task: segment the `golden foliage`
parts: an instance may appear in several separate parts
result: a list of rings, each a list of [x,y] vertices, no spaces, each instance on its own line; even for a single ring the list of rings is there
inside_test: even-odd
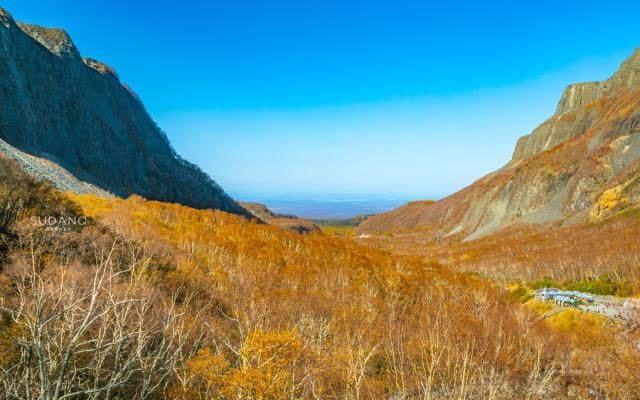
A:
[[[181,206],[150,201],[135,197],[125,200],[106,201],[90,196],[72,196],[86,213],[125,235],[148,245],[171,249],[175,269],[168,271],[159,283],[168,288],[185,288],[202,302],[215,305],[201,320],[212,332],[209,345],[185,365],[187,378],[171,390],[186,398],[219,398],[240,399],[331,398],[375,399],[395,395],[427,396],[437,391],[461,398],[478,397],[488,389],[479,383],[496,373],[509,382],[511,395],[529,393],[529,378],[545,373],[535,357],[537,338],[527,336],[518,305],[511,302],[506,295],[476,277],[452,273],[438,265],[411,257],[401,257],[358,245],[353,241],[322,234],[298,235],[218,211],[200,211]]]
[[[556,286],[572,290],[579,290],[602,294],[615,294],[626,296],[640,293],[640,242],[639,238],[640,220],[637,208],[628,208],[621,213],[599,222],[564,226],[551,225],[517,225],[473,241],[437,243],[435,237],[428,234],[399,234],[392,238],[376,236],[360,241],[365,244],[399,254],[418,255],[446,264],[454,270],[475,273],[498,282],[503,286],[515,282],[533,287]]]
[[[624,186],[620,185],[604,191],[593,206],[589,215],[592,220],[598,220],[608,211],[613,209],[619,205],[625,205],[629,203],[629,199],[623,196]]]
[[[499,289],[474,274],[457,273],[421,258],[396,255],[359,245],[355,241],[323,234],[300,235],[217,211],[195,209],[133,197],[125,200],[69,195],[98,224],[63,238],[64,249],[57,249],[57,242],[47,242],[43,255],[60,264],[73,248],[81,254],[72,264],[79,283],[92,270],[82,266],[92,258],[88,248],[99,248],[99,235],[109,232],[132,245],[120,248],[112,258],[113,266],[135,264],[135,284],[123,294],[119,285],[109,286],[104,299],[117,296],[125,306],[141,287],[152,311],[132,314],[133,321],[153,321],[153,333],[144,341],[147,351],[138,361],[147,368],[143,376],[131,375],[132,380],[115,398],[170,398],[189,400],[220,399],[340,399],[423,398],[494,399],[568,397],[569,386],[586,393],[593,387],[622,399],[637,386],[631,371],[638,361],[631,344],[636,336],[624,337],[620,328],[568,312],[538,324],[544,306],[525,301],[528,294],[522,286],[514,286],[512,293]],[[155,369],[147,362],[159,349],[176,356],[153,390],[137,392],[141,380]],[[0,352],[9,357],[15,353],[10,340],[22,335],[12,331],[0,324]],[[601,373],[616,361],[628,367],[614,377]],[[460,263],[481,261],[486,253],[482,248],[472,248],[474,256]],[[154,315],[168,313],[176,316],[170,328]],[[10,299],[14,277],[9,276],[2,288]],[[86,330],[87,343],[94,343],[93,335],[110,329]],[[589,340],[575,340],[573,331],[587,331]],[[56,286],[72,302],[72,287]],[[590,381],[571,375],[588,373],[594,368]]]

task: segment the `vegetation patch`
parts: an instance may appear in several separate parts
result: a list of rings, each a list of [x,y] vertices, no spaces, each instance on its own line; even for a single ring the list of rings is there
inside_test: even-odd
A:
[[[545,278],[541,280],[534,281],[527,285],[533,289],[554,288],[589,293],[599,295],[611,295],[625,297],[633,295],[633,286],[624,281],[613,281],[609,275],[604,274],[595,279],[587,279],[576,281],[560,281],[549,278]]]
[[[515,300],[521,303],[525,303],[534,297],[526,287],[522,286],[518,286],[510,288],[510,296]]]
[[[526,302],[525,301],[525,306],[529,309],[533,311],[537,314],[542,315],[546,314],[552,310],[553,309],[553,305],[547,302],[544,302],[533,299],[531,299]]]

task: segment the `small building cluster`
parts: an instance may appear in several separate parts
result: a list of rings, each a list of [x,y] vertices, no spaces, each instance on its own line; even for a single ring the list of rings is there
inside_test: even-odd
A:
[[[576,291],[565,291],[554,288],[544,288],[536,291],[535,295],[537,300],[543,301],[552,302],[561,306],[576,306],[592,304],[594,300],[593,296],[588,294]]]

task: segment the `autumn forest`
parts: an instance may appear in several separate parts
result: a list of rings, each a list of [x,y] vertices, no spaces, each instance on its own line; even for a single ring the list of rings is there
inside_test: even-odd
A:
[[[398,256],[355,243],[351,238],[321,232],[304,235],[218,211],[200,211],[179,205],[149,201],[134,196],[126,200],[63,194],[18,172],[11,163],[3,159],[1,304],[0,339],[0,387],[6,399],[288,399],[379,399],[383,398],[534,399],[566,397],[586,398],[596,391],[612,398],[632,399],[640,390],[637,328],[571,309],[548,316],[547,304],[521,300],[500,283],[413,256]],[[51,215],[82,215],[89,223],[63,233],[33,225],[28,217],[44,213]]]
[[[0,400],[640,400],[640,49],[636,49],[638,4],[615,6],[568,0],[562,2],[298,1],[78,1],[4,0],[20,20],[68,25],[67,30],[21,22],[0,6]],[[118,63],[121,72],[90,54]]]

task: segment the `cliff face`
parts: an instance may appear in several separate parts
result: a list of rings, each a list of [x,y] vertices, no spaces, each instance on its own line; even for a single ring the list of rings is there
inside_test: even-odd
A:
[[[513,161],[518,161],[526,159],[549,149],[569,139],[576,137],[585,133],[601,115],[597,114],[602,110],[587,106],[608,97],[615,97],[623,91],[632,91],[640,86],[640,48],[630,58],[625,61],[617,72],[609,80],[602,82],[590,82],[573,84],[566,88],[561,97],[555,114],[536,129],[530,134],[521,138],[518,142],[513,157]]]
[[[565,90],[559,102],[556,113],[532,132],[518,141],[512,160],[507,166],[482,178],[470,186],[451,196],[433,204],[413,204],[367,220],[359,227],[360,233],[378,233],[431,227],[440,230],[443,234],[464,239],[474,239],[516,223],[555,223],[567,224],[603,218],[618,210],[640,203],[640,50],[637,50],[608,81],[571,85]]]
[[[151,199],[180,203],[198,208],[215,208],[246,215],[246,211],[225,194],[219,186],[197,167],[183,160],[173,151],[165,135],[152,120],[135,94],[120,82],[113,69],[93,59],[82,58],[70,37],[62,30],[18,23],[4,10],[0,9],[0,138],[15,148],[41,159],[46,159],[57,164],[80,180],[124,197],[135,193]]]

